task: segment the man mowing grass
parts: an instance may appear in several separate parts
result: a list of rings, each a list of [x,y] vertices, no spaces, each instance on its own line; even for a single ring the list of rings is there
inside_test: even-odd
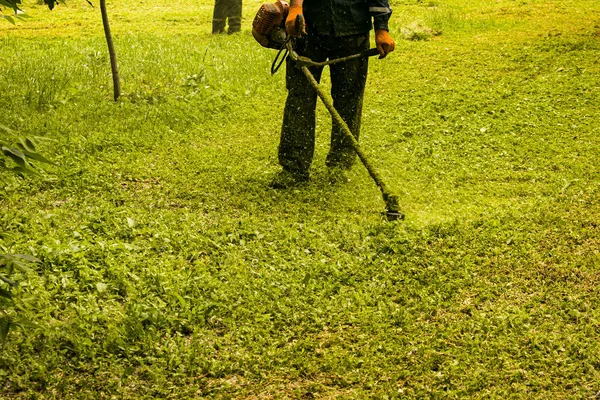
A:
[[[374,26],[376,45],[382,59],[395,49],[395,43],[388,32],[388,22],[392,12],[388,0],[292,0],[286,22],[286,30],[289,35],[298,37],[296,44],[297,53],[318,62],[347,56],[362,52],[369,48],[369,33]],[[279,149],[279,163],[283,167],[270,184],[272,188],[281,189],[296,186],[308,181],[315,145],[315,116],[317,93],[289,56],[286,65],[286,84],[288,95],[285,106]],[[365,56],[330,66],[331,82],[331,93],[335,107],[358,140],[359,136],[363,97],[368,69],[368,58]],[[343,171],[351,168],[356,157],[353,147],[338,124],[332,121],[331,146],[326,162],[334,178],[343,177]],[[306,32],[297,32],[296,21],[297,15],[303,15],[306,23]],[[318,82],[321,77],[323,67],[311,67],[310,71]]]

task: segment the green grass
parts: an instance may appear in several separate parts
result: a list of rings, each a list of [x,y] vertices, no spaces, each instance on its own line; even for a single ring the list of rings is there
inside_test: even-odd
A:
[[[354,167],[347,185],[329,186],[324,160],[328,149],[330,115],[319,105],[316,155],[310,185],[297,190],[273,191],[267,185],[278,169],[276,155],[285,91],[284,74],[268,75],[274,52],[257,46],[248,29],[260,1],[244,2],[244,31],[237,36],[210,36],[212,1],[188,1],[109,4],[124,94],[118,103],[112,102],[111,79],[99,11],[73,0],[51,12],[32,3],[24,7],[34,18],[16,25],[0,24],[0,122],[26,137],[40,136],[40,152],[57,163],[39,177],[22,179],[0,174],[0,251],[35,255],[41,262],[30,276],[17,275],[16,298],[37,327],[13,331],[0,356],[0,398],[194,398],[595,398],[600,392],[600,167],[600,5],[594,1],[405,1],[393,3],[392,35],[398,39],[397,51],[384,61],[372,60],[366,96],[361,141],[389,186],[398,193],[406,221],[385,223],[381,196],[362,166]],[[403,34],[416,27],[426,34],[418,37]]]

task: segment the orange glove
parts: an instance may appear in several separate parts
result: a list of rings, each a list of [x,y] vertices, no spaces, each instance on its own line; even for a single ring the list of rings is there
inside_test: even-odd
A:
[[[380,54],[379,59],[385,58],[388,54],[394,51],[395,47],[395,43],[394,41],[386,30],[376,30],[375,34],[375,38],[376,46]]]
[[[289,35],[297,37],[306,34],[305,28],[306,27],[302,26],[302,32],[297,32],[296,19],[298,15],[302,15],[303,9],[301,5],[291,5],[289,9],[287,18],[285,23],[286,31]]]

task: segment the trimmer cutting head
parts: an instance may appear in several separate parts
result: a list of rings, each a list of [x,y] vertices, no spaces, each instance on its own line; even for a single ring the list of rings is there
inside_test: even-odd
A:
[[[394,195],[384,195],[384,199],[386,203],[386,208],[385,215],[387,220],[389,221],[404,220],[405,215],[401,212],[399,210],[398,198]]]
[[[393,221],[400,220],[404,220],[405,216],[404,214],[398,211],[389,211],[389,210],[385,212],[386,219],[391,222]]]

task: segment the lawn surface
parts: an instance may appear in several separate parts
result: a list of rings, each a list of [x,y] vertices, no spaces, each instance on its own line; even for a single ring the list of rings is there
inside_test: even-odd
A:
[[[1,142],[14,142],[20,137],[36,137],[39,151],[54,162],[36,177],[19,178],[0,172],[0,252],[31,254],[40,260],[31,273],[14,275],[18,308],[7,311],[16,318],[26,318],[38,326],[12,330],[0,354],[0,398],[342,398],[598,398],[600,388],[600,2],[589,0],[484,0],[394,1],[391,33],[397,40],[397,51],[384,60],[372,59],[364,107],[361,142],[388,185],[397,193],[407,220],[390,224],[380,216],[385,204],[361,164],[350,171],[350,183],[331,185],[324,163],[329,141],[330,115],[319,104],[316,154],[308,186],[280,191],[267,188],[277,170],[277,145],[285,95],[284,73],[268,74],[275,51],[261,48],[250,35],[251,20],[262,1],[245,0],[242,34],[210,36],[211,0],[108,2],[124,94],[115,104],[99,8],[73,0],[50,11],[30,0],[23,6],[32,18],[13,25],[0,21],[0,125]]]

